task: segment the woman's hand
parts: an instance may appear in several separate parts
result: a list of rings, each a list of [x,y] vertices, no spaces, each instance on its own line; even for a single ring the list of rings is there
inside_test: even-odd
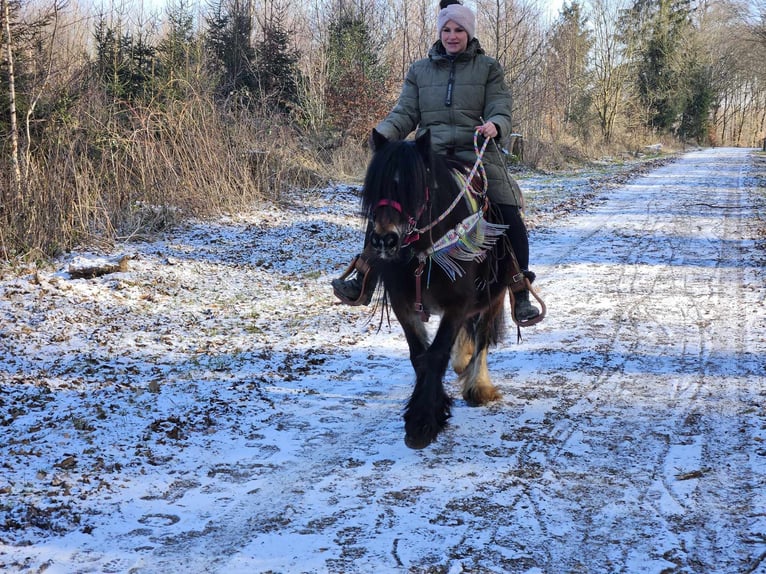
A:
[[[496,125],[491,121],[476,127],[476,130],[487,139],[492,139],[498,135],[498,131]]]

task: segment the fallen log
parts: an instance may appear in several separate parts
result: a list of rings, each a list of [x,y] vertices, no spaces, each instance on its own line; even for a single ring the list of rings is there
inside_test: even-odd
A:
[[[117,272],[124,272],[128,270],[128,262],[129,256],[123,255],[117,260],[112,260],[84,261],[70,264],[67,271],[71,278],[76,279],[89,279]]]

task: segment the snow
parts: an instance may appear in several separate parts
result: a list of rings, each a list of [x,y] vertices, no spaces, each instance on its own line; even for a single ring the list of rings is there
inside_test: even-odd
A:
[[[587,172],[565,179],[524,173],[519,179],[528,199],[533,267],[550,315],[516,342],[514,329],[490,355],[490,370],[504,398],[486,407],[471,408],[460,398],[454,374],[445,383],[456,400],[449,428],[427,450],[411,451],[403,444],[402,408],[412,389],[413,375],[399,325],[365,309],[336,305],[329,284],[359,247],[362,233],[354,187],[343,185],[297,194],[290,206],[258,209],[210,223],[192,222],[155,240],[118,246],[112,253],[71,253],[52,268],[5,274],[0,289],[0,570],[12,572],[258,573],[295,572],[742,573],[766,572],[766,463],[764,259],[765,162],[749,149],[718,148],[695,151],[631,178]],[[90,279],[71,279],[68,266],[111,262],[128,255],[127,270]]]

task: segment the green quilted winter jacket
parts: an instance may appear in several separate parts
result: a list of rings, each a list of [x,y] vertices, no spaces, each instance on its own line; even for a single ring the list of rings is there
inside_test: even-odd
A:
[[[431,48],[427,58],[413,62],[408,71],[397,104],[376,129],[388,139],[403,140],[416,128],[418,136],[427,129],[431,131],[432,144],[436,153],[453,155],[472,166],[476,158],[473,144],[474,127],[491,120],[498,128],[497,141],[511,133],[512,126],[511,119],[512,99],[504,80],[504,73],[500,63],[485,54],[476,38],[469,42],[465,51],[454,57],[448,56],[441,42],[437,41]],[[516,182],[507,173],[503,157],[491,142],[485,150],[484,163],[488,178],[488,193],[491,200],[501,204],[521,205],[521,193]]]

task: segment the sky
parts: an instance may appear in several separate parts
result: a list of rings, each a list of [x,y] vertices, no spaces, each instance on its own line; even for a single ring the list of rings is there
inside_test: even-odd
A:
[[[158,11],[163,12],[168,0],[117,0],[112,2],[106,1],[93,0],[91,3],[95,6],[103,5],[107,6],[124,4],[129,5],[144,6],[147,10],[154,11]],[[546,18],[555,19],[565,0],[536,0]],[[469,6],[471,2],[466,2]]]
[[[541,0],[543,6],[545,11],[546,16],[552,20],[556,18],[560,9],[563,5],[565,0]]]

